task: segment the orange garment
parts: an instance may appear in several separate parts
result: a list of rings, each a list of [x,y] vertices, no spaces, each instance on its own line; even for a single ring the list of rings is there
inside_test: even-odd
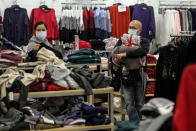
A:
[[[112,36],[118,38],[120,38],[123,34],[128,33],[128,29],[130,21],[130,10],[128,6],[126,6],[126,12],[118,12],[118,6],[117,4],[113,6],[112,6],[109,8],[111,20],[112,26]]]

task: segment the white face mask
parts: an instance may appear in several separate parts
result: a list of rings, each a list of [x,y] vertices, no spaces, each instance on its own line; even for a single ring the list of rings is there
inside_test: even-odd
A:
[[[45,31],[36,31],[36,38],[41,41],[45,40],[47,35],[47,32]]]
[[[137,35],[137,30],[135,29],[129,29],[128,32],[130,35]]]

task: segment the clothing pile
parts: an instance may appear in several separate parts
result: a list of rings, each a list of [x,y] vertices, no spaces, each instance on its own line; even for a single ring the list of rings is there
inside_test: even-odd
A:
[[[113,37],[109,37],[111,38],[105,39],[102,41],[105,43],[105,47],[106,51],[113,51],[114,48],[118,41],[118,39]]]
[[[92,49],[91,43],[81,40],[79,40],[79,49],[87,48]],[[73,48],[76,49],[76,45],[74,40],[73,44]]]
[[[6,113],[2,114],[1,115],[0,119],[1,118],[0,122],[1,124],[0,128],[2,131],[6,131],[10,130],[14,131],[21,130],[36,130],[49,129],[63,127],[67,126],[82,125],[97,125],[108,124],[112,121],[108,118],[107,118],[105,114],[107,113],[107,108],[99,106],[96,107],[85,102],[84,101],[84,97],[82,96],[73,96],[69,97],[64,97],[39,99],[27,98],[26,101],[25,105],[19,109],[15,107],[15,106],[17,102],[15,101],[9,101],[9,105],[13,108],[10,108]]]
[[[78,50],[73,52],[72,54],[68,55],[68,62],[79,64],[95,63],[101,63],[101,59],[99,55],[100,54],[97,54],[94,50],[85,48],[84,49]]]
[[[109,124],[111,122],[110,118],[107,118],[105,114],[107,114],[107,108],[99,106],[98,108],[98,106],[96,107],[92,105],[83,104],[82,106],[83,114],[84,112],[83,117],[84,118],[86,119],[86,125],[96,125]]]
[[[19,51],[11,50],[2,50],[0,53],[0,63],[3,65],[9,65],[7,66],[17,65],[18,63],[22,63],[23,61],[22,56],[21,58],[21,53]]]
[[[89,95],[93,94],[92,89],[95,88],[102,88],[106,87],[110,85],[110,78],[104,76],[106,75],[103,73],[97,72],[99,73],[95,73],[86,66],[82,67],[84,68],[78,69],[72,69],[72,73],[70,75],[80,86],[82,88],[86,90],[86,94]]]
[[[6,114],[1,114],[0,117],[0,126],[1,124],[0,129],[2,131],[9,131],[17,126],[19,123],[23,118],[23,113],[20,111],[14,108],[10,108]],[[14,131],[16,131],[15,129]]]
[[[102,40],[98,39],[99,40],[92,39],[88,41],[91,43],[92,47],[92,49],[97,50],[105,50],[105,44]]]
[[[4,50],[11,49],[9,50],[14,50],[21,51],[21,48],[16,45],[10,41],[8,40],[4,37],[0,40],[1,43],[2,41],[1,46],[1,48]]]

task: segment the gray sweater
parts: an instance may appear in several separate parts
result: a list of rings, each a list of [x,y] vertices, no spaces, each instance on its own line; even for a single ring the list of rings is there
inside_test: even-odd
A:
[[[54,47],[49,43],[47,39],[43,41],[38,40],[35,36],[32,36],[30,40],[29,41],[27,48],[27,53],[28,53],[33,50],[35,44],[38,44],[43,43],[52,48]]]
[[[129,68],[129,70],[139,69],[143,66],[145,66],[146,62],[146,56],[142,56],[144,57],[130,58],[123,58],[120,62],[126,65],[127,68]],[[131,52],[139,48],[140,47],[133,47],[123,46],[124,45],[116,47],[114,51],[113,52],[113,57],[114,55],[114,54],[118,54],[127,52]]]

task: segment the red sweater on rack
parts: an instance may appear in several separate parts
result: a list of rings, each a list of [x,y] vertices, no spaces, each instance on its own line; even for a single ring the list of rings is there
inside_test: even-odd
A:
[[[118,12],[118,6],[116,3],[116,5],[109,7],[110,15],[112,26],[112,36],[118,38],[122,37],[122,35],[126,33],[126,34],[128,33],[128,29],[130,22],[130,11],[129,7],[126,6],[126,11],[124,12]]]
[[[196,106],[196,101],[195,103],[196,97],[196,63],[195,65],[191,65],[185,68],[183,74],[181,78],[180,86],[176,102],[176,106],[174,114],[173,119],[172,131],[196,131],[196,110],[195,112]]]
[[[34,25],[35,27],[36,22],[41,21],[45,22],[46,23],[48,28],[47,31],[47,39],[51,40],[52,38],[52,40],[60,38],[59,37],[59,31],[57,22],[55,14],[55,10],[53,8],[50,10],[48,10],[46,11],[41,8],[36,8],[32,10],[30,18],[30,27],[31,37],[34,33],[35,35]]]

